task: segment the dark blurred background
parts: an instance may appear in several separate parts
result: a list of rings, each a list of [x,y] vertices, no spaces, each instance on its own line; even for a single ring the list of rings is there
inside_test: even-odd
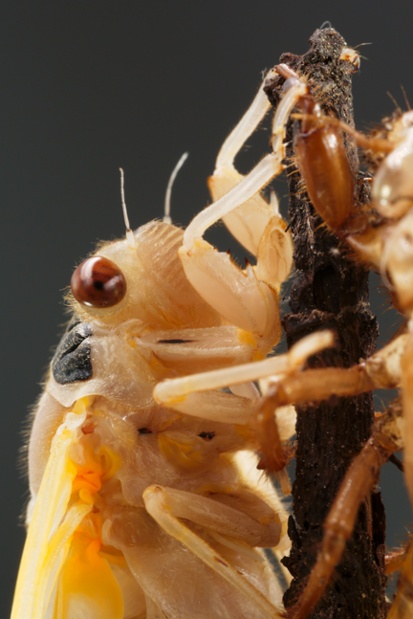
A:
[[[211,172],[219,145],[248,106],[260,82],[262,72],[276,63],[282,51],[304,53],[310,34],[327,19],[353,45],[373,43],[359,49],[363,57],[361,70],[354,80],[356,124],[366,131],[396,107],[388,92],[405,108],[401,85],[413,102],[413,84],[410,79],[413,42],[411,31],[413,4],[398,0],[388,3],[320,0],[313,2],[194,0],[76,0],[55,2],[47,1],[3,3],[0,13],[1,79],[1,162],[0,205],[2,217],[2,390],[0,552],[0,617],[7,617],[24,535],[19,519],[27,499],[27,486],[18,457],[28,409],[41,392],[40,382],[64,322],[62,291],[67,285],[74,265],[101,239],[112,239],[124,233],[120,204],[118,166],[125,167],[127,203],[133,228],[162,215],[165,187],[172,168],[185,149],[191,153],[173,188],[173,219],[184,226],[208,201],[205,179]],[[381,481],[389,517],[389,545],[405,540],[411,516],[400,472],[386,464]],[[388,296],[383,289],[376,294],[378,280],[374,280],[375,308],[381,315],[382,342],[393,332],[397,319],[388,309]],[[259,132],[259,147],[247,149],[239,164],[246,170],[267,147],[268,133]]]

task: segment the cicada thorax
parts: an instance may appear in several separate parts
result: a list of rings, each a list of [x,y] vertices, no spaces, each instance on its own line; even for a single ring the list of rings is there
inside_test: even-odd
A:
[[[143,338],[155,342],[160,338],[167,339],[168,333],[176,329],[197,327],[201,324],[212,327],[220,323],[220,318],[201,298],[186,281],[177,253],[183,232],[176,227],[158,222],[152,222],[134,232],[136,241],[132,247],[126,239],[103,245],[95,254],[76,269],[74,277],[76,285],[73,290],[80,300],[71,295],[70,299],[74,314],[53,358],[45,391],[64,407],[71,407],[76,400],[86,396],[102,396],[118,406],[141,410],[153,405],[152,392],[154,385],[171,373],[154,356],[148,346],[141,345]],[[107,269],[112,269],[112,279],[122,277],[122,294],[116,303],[104,304],[105,289],[96,305],[96,289],[100,294],[103,288],[102,276],[111,284]],[[80,289],[84,282],[78,281],[83,275],[89,279],[95,277],[98,281],[86,282],[84,291]],[[93,263],[89,274],[85,274],[89,262]],[[114,293],[109,289],[109,298]]]
[[[155,403],[152,393],[156,384],[165,379],[250,360],[256,347],[251,338],[239,342],[238,329],[228,324],[208,305],[187,281],[178,253],[184,232],[168,223],[152,222],[134,232],[134,244],[126,239],[101,246],[95,254],[76,269],[69,298],[74,314],[52,360],[49,376],[35,415],[30,444],[30,481],[32,497],[27,520],[35,523],[35,535],[41,540],[48,519],[54,520],[52,537],[60,537],[62,527],[68,527],[71,541],[66,546],[67,558],[62,562],[59,579],[60,617],[72,616],[78,603],[88,603],[98,617],[151,616],[148,609],[160,607],[172,617],[192,617],[194,600],[187,593],[185,575],[190,570],[198,574],[191,587],[198,602],[206,595],[210,601],[202,617],[210,617],[211,595],[214,599],[214,607],[234,616],[264,618],[274,580],[252,546],[276,545],[280,536],[280,520],[271,506],[240,482],[239,469],[231,455],[249,443],[248,430],[243,426],[189,416]],[[158,487],[166,490],[179,505],[199,502],[199,510],[222,515],[224,530],[233,518],[241,520],[239,536],[247,536],[250,548],[246,556],[222,543],[218,529],[211,537],[210,527],[204,528],[201,521],[184,535],[195,537],[202,531],[201,553],[213,553],[231,568],[235,581],[239,570],[248,574],[240,583],[258,599],[246,602],[247,596],[234,595],[237,589],[196,554],[189,553],[176,537],[159,527],[155,518],[163,518],[164,509],[155,504],[153,517],[147,504]],[[36,507],[52,474],[50,468],[60,470],[61,478],[55,489],[55,496],[39,517]],[[162,563],[168,573],[180,574],[180,585],[166,586]],[[220,327],[218,353],[211,353],[209,340],[216,346],[212,330]],[[253,524],[264,516],[266,526]],[[211,589],[204,587],[204,579],[211,581]],[[193,363],[198,340],[199,354]],[[251,523],[255,533],[247,533]],[[252,581],[263,581],[254,588]]]
[[[73,310],[73,316],[54,354],[43,397],[36,413],[32,432],[36,435],[39,425],[42,437],[49,437],[49,441],[42,441],[43,449],[33,449],[32,470],[36,468],[36,450],[45,462],[52,435],[62,419],[62,415],[78,400],[86,396],[105,398],[116,409],[121,408],[126,411],[151,410],[155,405],[152,395],[154,384],[177,372],[160,361],[153,349],[159,339],[164,345],[169,340],[176,341],[168,335],[177,329],[218,326],[222,319],[199,295],[187,281],[177,252],[182,241],[183,231],[172,225],[154,221],[136,230],[134,234],[135,242],[132,246],[126,238],[102,245],[94,255],[84,261],[75,271],[69,300]],[[122,294],[116,303],[103,304],[102,277],[109,281],[108,267],[116,278],[122,277]],[[96,259],[104,260],[105,274],[100,273]],[[101,297],[96,304],[96,288]],[[87,274],[88,261],[93,262]],[[82,276],[87,282],[78,281]],[[109,297],[114,295],[109,289]]]

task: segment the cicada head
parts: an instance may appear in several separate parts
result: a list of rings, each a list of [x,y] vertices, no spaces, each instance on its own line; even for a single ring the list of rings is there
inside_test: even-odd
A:
[[[69,300],[79,318],[86,323],[90,321],[115,327],[130,320],[137,320],[153,329],[162,329],[187,328],[199,326],[216,326],[220,321],[218,315],[201,298],[187,280],[177,252],[182,243],[183,231],[175,226],[159,221],[153,221],[134,231],[134,243],[127,238],[103,245],[97,251],[78,266],[72,276]]]

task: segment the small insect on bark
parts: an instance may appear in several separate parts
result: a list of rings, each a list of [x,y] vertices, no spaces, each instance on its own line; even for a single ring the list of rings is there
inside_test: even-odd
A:
[[[74,270],[67,300],[74,314],[57,348],[34,417],[29,446],[29,474],[31,497],[27,512],[28,533],[15,592],[12,619],[156,619],[230,618],[260,619],[281,616],[281,587],[261,549],[268,546],[281,556],[286,551],[286,514],[272,485],[256,470],[255,418],[259,399],[253,382],[262,376],[282,373],[301,366],[309,355],[331,343],[331,337],[310,339],[281,357],[264,359],[280,338],[278,291],[291,270],[292,243],[273,197],[269,203],[259,192],[282,169],[284,126],[297,100],[304,94],[305,87],[298,81],[286,93],[274,117],[273,150],[245,177],[234,168],[233,159],[270,107],[262,90],[221,148],[209,185],[214,203],[200,213],[184,231],[166,221],[152,221],[133,232],[128,228],[125,238],[102,246]],[[221,218],[234,236],[257,258],[256,265],[240,269],[226,253],[219,252],[202,238],[203,232]],[[278,415],[282,439],[292,435],[292,424]]]

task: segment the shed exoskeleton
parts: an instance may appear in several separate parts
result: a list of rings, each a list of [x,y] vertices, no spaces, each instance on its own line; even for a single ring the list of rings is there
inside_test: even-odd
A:
[[[272,486],[255,469],[256,438],[252,427],[259,397],[252,381],[261,375],[254,362],[267,363],[266,374],[283,372],[301,365],[309,354],[328,344],[328,339],[301,347],[282,357],[260,362],[280,339],[278,290],[291,269],[292,243],[273,200],[268,203],[259,191],[282,169],[284,126],[303,87],[299,81],[284,97],[274,119],[273,151],[243,178],[233,166],[234,157],[270,107],[261,89],[247,112],[221,148],[210,186],[214,203],[199,214],[185,231],[165,222],[153,221],[118,241],[103,245],[75,270],[68,299],[74,315],[54,355],[42,395],[35,412],[29,447],[29,471],[31,498],[27,515],[28,533],[16,588],[12,619],[105,619],[266,618],[280,616],[282,591],[260,547],[276,547],[283,553],[286,515]],[[221,217],[236,238],[257,258],[257,264],[243,270],[201,238],[204,231]],[[152,393],[163,380],[181,379],[178,394]],[[281,433],[286,439],[293,431],[287,423]],[[240,380],[236,365],[248,363]],[[200,373],[207,372],[205,384]]]
[[[327,587],[351,535],[360,505],[376,482],[381,465],[397,450],[404,448],[404,467],[406,483],[410,498],[413,503],[413,402],[412,379],[413,338],[412,334],[413,192],[412,170],[413,152],[413,120],[411,111],[398,115],[386,135],[366,137],[333,117],[325,116],[308,86],[305,95],[297,99],[297,124],[294,139],[294,151],[297,165],[311,202],[330,230],[352,247],[354,258],[372,266],[380,271],[391,290],[396,307],[403,312],[407,320],[406,328],[387,345],[369,358],[350,368],[327,368],[310,370],[289,376],[279,377],[271,382],[261,408],[272,412],[280,406],[325,400],[331,396],[351,396],[375,389],[401,388],[401,396],[382,414],[376,416],[371,437],[351,465],[331,506],[324,524],[324,534],[316,560],[303,591],[294,606],[288,609],[290,619],[303,619],[311,614]],[[356,204],[353,180],[343,140],[343,131],[349,133],[359,145],[375,153],[379,161],[372,180],[372,205]],[[410,616],[413,606],[412,593],[411,542],[402,565],[397,594],[388,616],[393,618]],[[304,87],[307,81],[284,63],[274,69],[285,81],[284,89],[294,88],[299,80]]]

